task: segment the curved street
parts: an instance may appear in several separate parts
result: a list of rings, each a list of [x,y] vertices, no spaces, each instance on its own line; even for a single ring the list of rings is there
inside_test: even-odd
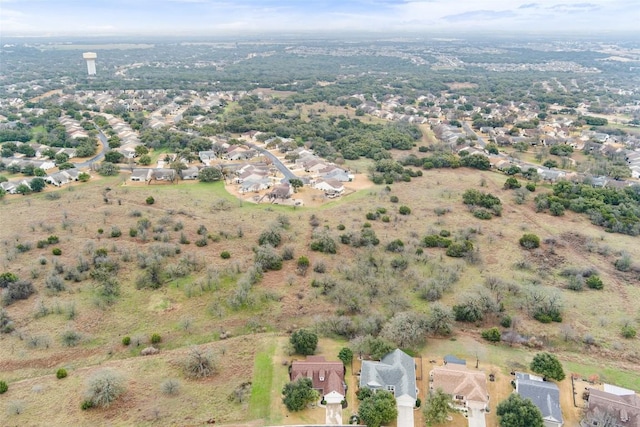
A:
[[[109,148],[108,145],[108,140],[106,136],[102,131],[102,130],[98,128],[98,139],[100,140],[102,148],[98,154],[90,159],[83,162],[75,163],[75,167],[78,168],[91,167],[92,164],[103,159],[105,155]]]
[[[292,173],[290,169],[280,161],[277,157],[267,150],[263,148],[250,143],[246,143],[247,146],[258,151],[271,159],[273,163],[284,176],[285,177],[282,182],[287,182],[292,179],[299,179],[296,175]]]

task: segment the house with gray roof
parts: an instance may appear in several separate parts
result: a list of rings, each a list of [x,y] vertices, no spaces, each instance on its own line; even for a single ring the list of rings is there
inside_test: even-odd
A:
[[[414,359],[399,349],[396,349],[383,357],[380,362],[374,361],[363,361],[361,369],[359,385],[360,388],[366,387],[375,391],[380,390],[387,390],[394,394],[398,409],[397,427],[414,427],[414,419],[413,410],[415,406],[418,392],[416,380],[416,367]]]
[[[559,388],[554,382],[545,381],[540,377],[525,373],[516,372],[516,391],[522,398],[529,399],[540,409],[545,427],[563,427],[563,419],[560,405]]]

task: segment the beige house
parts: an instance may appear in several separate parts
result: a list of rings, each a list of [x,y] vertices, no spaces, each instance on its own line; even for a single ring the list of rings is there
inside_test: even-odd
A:
[[[444,366],[436,367],[430,372],[430,383],[429,388],[431,393],[439,389],[452,396],[454,408],[464,412],[468,419],[469,427],[486,427],[485,412],[488,406],[489,400],[486,377],[485,373],[481,371],[473,370],[468,369],[465,365],[450,363]]]

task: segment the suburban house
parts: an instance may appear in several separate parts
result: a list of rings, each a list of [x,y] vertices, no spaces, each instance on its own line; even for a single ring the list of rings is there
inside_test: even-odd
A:
[[[194,180],[198,178],[199,174],[199,169],[196,167],[190,167],[188,168],[180,171],[183,180]]]
[[[516,392],[526,399],[529,399],[541,410],[545,427],[563,427],[563,419],[560,405],[559,390],[558,386],[552,382],[545,381],[540,377],[525,373],[516,372]]]
[[[137,168],[132,171],[131,175],[130,180],[136,182],[144,182],[149,181],[151,177],[152,169],[144,168]]]
[[[327,403],[341,403],[344,399],[346,395],[346,384],[344,380],[345,368],[341,361],[326,361],[323,356],[308,356],[306,360],[302,361],[293,361],[291,365],[290,376],[290,381],[295,381],[301,378],[309,378],[312,380],[313,388],[316,389]]]
[[[262,178],[260,179],[252,180],[248,180],[242,181],[238,190],[239,193],[257,192],[268,189],[272,186],[272,181],[268,178]]]
[[[604,384],[604,390],[593,389],[589,389],[588,405],[584,419],[581,423],[581,426],[586,427],[627,426],[632,427],[640,427],[640,398],[634,391],[614,386],[608,384]]]
[[[485,373],[477,370],[469,370],[464,363],[462,364],[458,363],[459,358],[443,366],[435,367],[430,373],[430,383],[429,388],[431,393],[439,389],[452,396],[454,408],[465,413],[469,420],[469,426],[482,427],[486,425],[485,414],[489,400],[486,377]]]
[[[383,357],[379,362],[366,360],[362,362],[359,384],[360,388],[366,387],[375,391],[380,390],[387,390],[394,394],[396,401],[398,410],[397,427],[414,427],[414,409],[418,393],[416,381],[416,367],[414,359],[399,349],[396,349]]]
[[[80,172],[77,168],[70,168],[72,169],[63,170],[56,173],[50,175],[45,178],[46,182],[55,186],[59,187],[74,181],[78,181]]]
[[[176,171],[173,169],[158,168],[152,170],[151,177],[152,178],[157,181],[168,181],[173,182],[175,179],[176,175]]]
[[[328,195],[338,195],[344,193],[344,185],[339,181],[332,179],[317,179],[314,184],[313,187],[317,189],[322,190]]]

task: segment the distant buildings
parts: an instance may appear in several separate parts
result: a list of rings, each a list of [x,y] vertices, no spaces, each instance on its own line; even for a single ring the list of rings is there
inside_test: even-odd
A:
[[[90,76],[94,76],[96,75],[96,71],[95,60],[97,58],[97,54],[93,52],[85,52],[82,57],[86,60],[87,66],[88,75]]]

